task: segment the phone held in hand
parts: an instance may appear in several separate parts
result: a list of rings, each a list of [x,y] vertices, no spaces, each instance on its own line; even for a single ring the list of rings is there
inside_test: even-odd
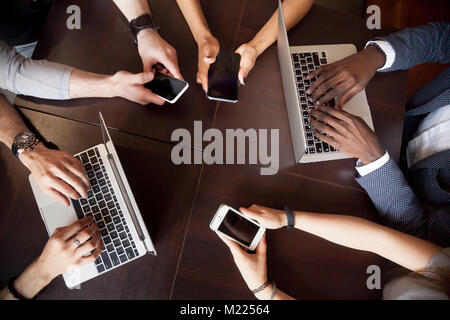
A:
[[[208,86],[207,97],[212,100],[236,103],[238,100],[238,74],[240,66],[241,55],[231,52],[223,51],[219,51],[215,62],[210,66],[208,74]]]
[[[234,241],[247,249],[252,251],[256,249],[262,237],[266,230],[265,228],[228,205],[222,204],[217,211],[210,224],[210,228],[217,233],[222,235],[231,240]]]
[[[149,82],[144,85],[147,89],[149,89],[154,93],[164,100],[170,103],[175,103],[179,98],[187,89],[189,85],[186,81],[180,80],[162,73],[160,72],[156,72],[153,81]]]

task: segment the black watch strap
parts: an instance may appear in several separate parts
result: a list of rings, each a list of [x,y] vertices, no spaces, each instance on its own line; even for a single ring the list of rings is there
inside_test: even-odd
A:
[[[288,230],[293,228],[295,224],[295,221],[294,214],[293,210],[288,207],[289,206],[285,206],[283,207],[287,217],[287,225],[286,227]]]
[[[139,32],[146,29],[150,29],[157,30],[159,29],[159,25],[151,14],[144,14],[130,21],[129,28],[131,36],[134,42],[137,43],[137,39]]]

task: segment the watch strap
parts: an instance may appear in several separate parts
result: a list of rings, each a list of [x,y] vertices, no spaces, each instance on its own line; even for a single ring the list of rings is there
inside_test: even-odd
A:
[[[295,220],[293,210],[288,207],[289,206],[285,206],[283,207],[287,217],[287,225],[286,227],[288,230],[293,228],[295,224]]]
[[[143,30],[148,29],[158,30],[159,26],[152,15],[150,14],[144,14],[130,21],[129,28],[131,36],[134,42],[137,44],[137,39],[139,32]]]
[[[15,299],[20,300],[33,300],[36,298],[34,297],[31,299],[26,298],[19,293],[15,288],[14,285],[14,281],[19,277],[14,277],[10,279],[7,284],[7,288],[9,292]]]

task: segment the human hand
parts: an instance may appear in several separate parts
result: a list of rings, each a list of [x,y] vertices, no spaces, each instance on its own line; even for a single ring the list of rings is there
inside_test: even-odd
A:
[[[240,65],[240,69],[238,75],[239,80],[242,85],[245,85],[245,80],[247,77],[249,73],[254,66],[256,62],[258,55],[257,51],[255,47],[247,43],[240,45],[240,47],[234,52],[241,55]]]
[[[100,233],[97,225],[91,216],[77,221],[68,226],[55,229],[54,233],[50,238],[36,262],[40,267],[43,270],[52,278],[88,263],[94,262],[99,256],[103,249],[103,244]],[[80,244],[77,246],[74,240],[78,240]]]
[[[310,115],[315,118],[311,118],[310,122],[315,130],[315,136],[319,139],[348,155],[354,157],[361,159],[364,165],[372,162],[378,159],[384,155],[386,151],[382,146],[374,132],[370,129],[362,118],[355,116],[344,111],[325,106],[319,106],[317,109],[311,110]],[[330,136],[324,135],[329,134]]]
[[[198,70],[196,78],[197,83],[201,84],[204,91],[207,92],[208,88],[208,72],[211,64],[215,62],[220,49],[220,45],[217,39],[213,35],[209,34],[198,41]]]
[[[250,218],[256,220],[260,224],[267,229],[278,229],[287,226],[287,217],[284,211],[274,209],[257,205],[253,205],[247,209],[248,208],[239,208],[240,212]]]
[[[70,203],[67,197],[74,199],[79,199],[80,197],[87,198],[87,192],[90,188],[90,184],[85,172],[84,167],[81,162],[71,155],[61,151],[48,149],[40,142],[33,150],[22,152],[19,157],[23,164],[28,168],[43,192],[47,195],[69,207]]]
[[[307,91],[307,93],[311,95],[310,100],[318,105],[324,104],[332,99],[336,98],[336,107],[343,109],[343,105],[359,92],[363,90],[375,74],[377,70],[385,64],[385,57],[375,46],[368,46],[365,50],[361,51],[346,58],[328,65],[323,66],[310,73],[306,79],[310,80],[316,78]]]
[[[68,226],[56,229],[48,241],[39,257],[15,280],[13,284],[16,290],[25,298],[30,299],[34,297],[56,277],[84,264],[95,261],[99,256],[103,249],[103,243],[97,226],[91,216],[77,221]],[[75,237],[81,243],[78,247],[74,241]],[[4,296],[5,299],[13,299],[13,296]]]
[[[238,268],[243,278],[250,290],[254,290],[258,288],[262,285],[267,282],[267,264],[266,260],[267,250],[266,235],[264,234],[257,248],[255,254],[248,254],[240,245],[235,242],[230,240],[219,233],[219,236],[229,248],[232,254],[234,261]]]
[[[146,29],[139,32],[137,39],[138,39],[138,50],[143,63],[144,72],[149,72],[153,70],[154,66],[158,63],[162,64],[166,68],[161,71],[174,77],[183,80],[182,76],[179,69],[176,50],[163,39],[161,37],[157,31],[152,29]]]
[[[166,102],[150,90],[144,87],[144,83],[145,84],[153,80],[154,74],[150,71],[137,74],[133,74],[125,71],[120,71],[115,74],[109,78],[111,96],[119,96],[142,105],[146,105],[150,103],[158,105],[162,105]]]

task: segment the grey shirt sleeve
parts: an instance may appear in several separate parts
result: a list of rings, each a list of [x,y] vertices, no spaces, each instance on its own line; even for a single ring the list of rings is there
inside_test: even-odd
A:
[[[415,276],[410,273],[399,277],[389,282],[384,286],[383,293],[383,299],[388,300],[446,300],[450,299],[440,286],[431,281]],[[450,247],[437,252],[430,260],[426,268],[427,271],[433,272],[437,272],[448,277],[450,276]]]
[[[25,58],[4,42],[0,40],[0,88],[19,94],[49,99],[54,99],[61,100],[70,99],[69,90],[69,81],[73,68],[64,65],[43,60],[34,60]]]

